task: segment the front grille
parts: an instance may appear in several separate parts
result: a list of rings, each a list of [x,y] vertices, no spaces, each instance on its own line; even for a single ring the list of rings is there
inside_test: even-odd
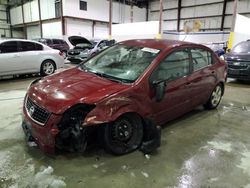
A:
[[[236,65],[228,64],[228,68],[240,70],[244,70],[248,69],[248,66],[246,65]]]
[[[67,53],[70,55],[79,55],[81,53],[76,51],[75,51],[71,51]]]
[[[27,98],[25,106],[27,111],[27,112],[32,119],[37,123],[41,125],[44,125],[47,121],[51,113],[44,109],[40,107],[36,104],[28,97]]]

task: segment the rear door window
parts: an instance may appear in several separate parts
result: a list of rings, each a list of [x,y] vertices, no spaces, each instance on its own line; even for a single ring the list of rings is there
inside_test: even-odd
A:
[[[20,42],[20,51],[35,51],[36,50],[36,46],[35,43],[29,42]]]
[[[204,68],[212,64],[212,56],[210,52],[204,49],[196,48],[195,49],[191,49],[192,60],[193,68],[194,71]]]
[[[62,41],[57,39],[53,39],[53,44],[62,44],[63,42]]]
[[[43,50],[43,46],[39,44],[31,42],[20,42],[20,51],[36,51]]]
[[[1,44],[0,45],[0,53],[14,53],[18,52],[18,45],[17,41],[8,41],[10,42],[5,42]]]

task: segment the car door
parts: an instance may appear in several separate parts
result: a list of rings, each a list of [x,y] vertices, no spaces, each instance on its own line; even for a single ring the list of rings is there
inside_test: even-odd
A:
[[[158,124],[161,124],[173,119],[190,110],[190,93],[188,79],[190,71],[190,60],[191,62],[190,52],[185,48],[180,50],[173,52],[164,59],[157,67],[153,72],[150,78],[150,82],[153,88],[154,86],[155,88],[154,81],[164,81],[166,85],[165,90],[164,96],[162,100],[157,102],[155,99],[152,99],[152,104],[153,114],[154,118]]]
[[[0,75],[6,75],[18,73],[19,69],[18,64],[18,62],[20,58],[20,54],[18,51],[18,45],[17,41],[7,41],[0,44]]]
[[[18,66],[19,66],[21,74],[22,73],[30,73],[39,71],[41,64],[40,56],[41,52],[41,50],[39,50],[38,45],[40,46],[40,44],[28,41],[20,41],[19,49],[20,53],[20,58]]]
[[[211,93],[216,82],[216,74],[215,76],[216,71],[214,69],[212,58],[212,54],[208,50],[201,48],[191,48],[190,50],[192,58],[192,69],[193,71],[192,76],[189,77],[188,81],[190,84],[190,88],[193,96],[196,96],[192,98],[192,106],[197,106],[205,103],[208,99]]]

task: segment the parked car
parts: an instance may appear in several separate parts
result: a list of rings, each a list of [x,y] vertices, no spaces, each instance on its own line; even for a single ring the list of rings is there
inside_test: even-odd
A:
[[[77,36],[72,36],[68,38],[71,43],[74,47],[73,49],[69,50],[67,56],[69,61],[78,63],[83,61],[87,59],[89,57],[94,55],[98,53],[102,50],[112,45],[108,40],[89,40],[83,37]]]
[[[63,67],[64,63],[64,60],[60,51],[52,49],[49,47],[40,43],[34,41],[15,39],[10,39],[8,40],[0,40],[0,76],[15,75],[23,74],[28,73],[39,73],[44,76],[53,74],[56,69]]]
[[[224,86],[227,73],[226,63],[218,58],[212,50],[202,45],[178,41],[145,39],[143,40],[132,40],[119,43],[102,52],[76,67],[54,75],[36,80],[32,83],[26,94],[23,110],[24,120],[22,126],[30,142],[36,142],[42,150],[48,153],[54,153],[56,148],[71,151],[84,151],[89,140],[92,129],[97,128],[99,137],[106,150],[119,155],[134,151],[140,147],[158,147],[160,135],[156,125],[161,125],[190,111],[200,104],[206,108],[213,109],[219,105],[224,92]]]
[[[250,40],[245,41],[241,42],[234,47],[231,51],[231,52],[226,54],[225,59],[228,64],[228,77],[231,78],[235,78],[241,80],[250,80]]]
[[[62,39],[46,38],[37,38],[39,39],[34,39],[34,40],[44,44],[54,49],[56,49],[63,53],[62,55],[66,58],[67,53],[70,48],[66,41]]]

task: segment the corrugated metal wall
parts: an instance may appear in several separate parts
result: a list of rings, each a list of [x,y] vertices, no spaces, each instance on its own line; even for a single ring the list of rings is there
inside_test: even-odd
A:
[[[233,9],[234,4],[233,0],[227,0],[225,4],[226,4],[225,8],[225,14],[223,28],[221,28],[222,18],[223,12],[224,0],[181,0],[180,19],[180,31],[183,31],[184,22],[187,21],[191,22],[195,20],[199,20],[201,24],[201,31],[216,31],[220,30],[229,31],[231,27],[232,23],[232,19]],[[178,25],[178,0],[163,0],[164,11],[163,12],[163,30],[172,31],[177,31]],[[150,2],[149,7],[149,20],[153,21],[159,19],[159,0]],[[238,7],[237,12],[243,15],[250,17],[250,0],[240,0],[238,3]]]

